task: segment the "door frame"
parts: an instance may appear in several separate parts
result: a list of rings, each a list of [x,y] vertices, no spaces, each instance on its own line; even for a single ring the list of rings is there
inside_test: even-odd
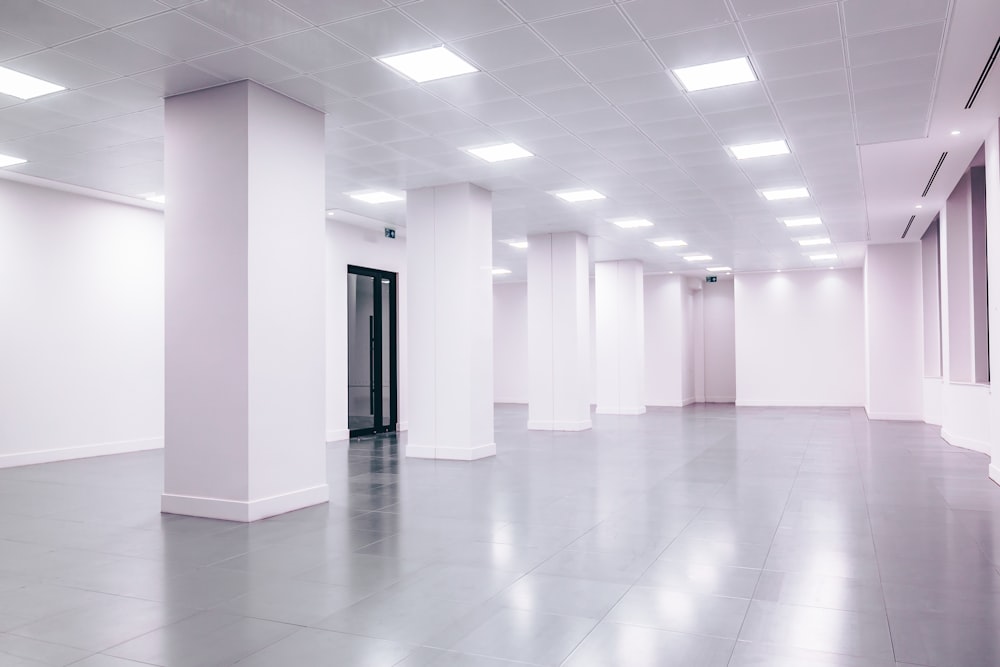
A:
[[[372,357],[372,368],[373,416],[375,425],[371,428],[355,429],[349,431],[350,437],[354,437],[394,432],[398,430],[398,312],[397,273],[353,265],[348,265],[348,274],[373,278],[375,282],[373,305],[374,315],[374,345]],[[389,323],[389,407],[390,413],[387,421],[382,413],[384,402],[382,380],[385,361],[381,353],[384,346],[382,319],[383,306],[382,301],[383,291],[380,286],[388,280],[389,288],[389,302],[388,307]]]

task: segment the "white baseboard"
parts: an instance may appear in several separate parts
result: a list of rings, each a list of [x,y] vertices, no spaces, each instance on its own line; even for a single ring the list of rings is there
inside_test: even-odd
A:
[[[923,414],[909,413],[890,413],[874,411],[869,411],[867,407],[865,409],[867,416],[870,421],[901,421],[924,422]]]
[[[323,484],[275,496],[249,501],[244,501],[177,495],[164,493],[161,497],[161,511],[165,513],[216,519],[247,523],[328,502],[329,498],[329,486]]]
[[[990,453],[990,443],[976,439],[954,434],[949,432],[942,428],[941,433],[941,437],[951,445],[989,455]]]
[[[349,429],[330,430],[326,432],[326,443],[348,440],[350,437],[350,433]]]
[[[565,421],[528,421],[527,426],[528,430],[559,431],[580,431],[587,430],[592,428],[592,421],[588,419],[586,420],[573,422]]]
[[[87,458],[159,449],[163,448],[164,441],[162,437],[158,437],[80,446],[0,455],[0,468],[6,468]]]
[[[497,447],[494,442],[490,444],[466,448],[431,447],[409,444],[406,448],[406,456],[412,458],[432,459],[439,460],[472,461],[495,456]]]
[[[1000,486],[1000,465],[996,464],[991,464],[989,468],[989,477],[996,483]]]
[[[726,403],[733,404],[737,401],[735,396],[705,396],[705,403]]]
[[[647,407],[663,407],[676,408],[685,407],[694,403],[695,403],[695,399],[692,397],[689,398],[685,398],[678,401],[668,401],[647,403]]]
[[[598,406],[596,410],[596,414],[613,415],[638,415],[645,414],[646,410],[646,406],[620,407],[614,408]]]
[[[824,408],[864,408],[863,404],[842,403],[817,401],[785,400],[756,400],[738,399],[735,404],[739,407],[801,407]]]
[[[696,403],[696,399],[692,396],[693,397],[686,397],[683,399],[678,407],[686,407],[692,405]]]
[[[398,428],[400,432],[404,431],[408,431],[409,427],[409,425],[408,421],[403,421],[399,423]]]

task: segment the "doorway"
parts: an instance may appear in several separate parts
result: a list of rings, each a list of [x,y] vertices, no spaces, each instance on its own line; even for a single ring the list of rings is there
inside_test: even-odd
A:
[[[351,437],[392,432],[396,431],[398,422],[397,371],[397,274],[358,266],[348,266],[348,423]]]

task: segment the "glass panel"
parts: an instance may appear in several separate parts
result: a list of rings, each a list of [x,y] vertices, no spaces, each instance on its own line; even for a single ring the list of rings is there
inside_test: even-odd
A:
[[[392,282],[384,277],[381,282],[381,372],[382,422],[381,426],[392,426],[391,403],[391,316],[390,318]]]
[[[349,354],[348,363],[349,405],[348,420],[350,430],[371,428],[375,427],[374,418],[374,388],[372,380],[374,360],[374,314],[375,279],[371,277],[348,274],[348,338]]]

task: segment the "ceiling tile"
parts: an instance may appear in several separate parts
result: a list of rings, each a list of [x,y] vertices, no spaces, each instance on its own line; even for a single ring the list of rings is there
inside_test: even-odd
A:
[[[940,50],[944,24],[940,22],[888,31],[875,34],[851,37],[848,40],[848,50],[850,65],[856,67],[897,60],[904,60],[920,56],[937,54]]]
[[[542,115],[538,110],[519,98],[508,98],[462,108],[472,116],[490,125],[538,118]]]
[[[747,19],[769,14],[781,13],[828,3],[831,0],[731,0],[738,18]]]
[[[354,111],[358,107],[348,104],[344,94],[331,88],[311,77],[298,77],[269,84],[269,87],[303,103],[318,109],[329,109],[331,105],[342,104],[349,111]],[[374,115],[366,120],[373,121],[385,116],[365,105],[361,105],[361,111],[366,110]]]
[[[690,102],[700,111],[706,114],[765,105],[770,102],[760,82],[752,82],[715,89],[695,92],[688,95]]]
[[[35,101],[0,110],[0,125],[10,124],[18,128],[18,133],[9,136],[24,136],[61,129],[78,123],[74,115],[65,113],[55,108],[40,104],[40,99]],[[63,96],[70,94],[62,92]]]
[[[372,57],[388,56],[441,45],[440,40],[420,27],[397,10],[393,9],[364,15],[329,25],[322,28],[345,43]]]
[[[467,106],[484,103],[495,100],[513,97],[513,93],[486,74],[479,72],[430,82],[422,85],[423,89],[442,99],[447,101],[456,106]]]
[[[937,54],[910,59],[881,63],[864,67],[859,67],[851,69],[851,85],[855,91],[862,91],[880,88],[884,88],[895,85],[933,81],[937,74],[938,58]]]
[[[770,106],[761,106],[731,111],[706,114],[705,119],[712,128],[720,130],[734,129],[768,125],[778,127],[778,120]]]
[[[173,58],[138,44],[114,32],[105,31],[58,47],[58,50],[113,72],[123,75],[128,75],[165,66],[175,62]]]
[[[267,84],[281,80],[295,77],[297,72],[291,68],[249,47],[243,47],[189,61],[190,64],[226,80],[250,79],[263,84]]]
[[[350,18],[363,14],[370,13],[389,8],[388,4],[382,0],[273,0],[279,4],[289,9],[315,24],[320,25]]]
[[[721,61],[746,56],[747,50],[735,24],[730,24],[671,36],[654,39],[648,42],[667,67],[671,69]]]
[[[386,118],[386,114],[359,100],[347,99],[341,99],[326,102],[323,107],[327,113],[327,127],[349,126]]]
[[[623,9],[636,25],[643,38],[651,38],[709,27],[730,22],[732,18],[724,0],[702,0],[686,3],[664,2],[660,0],[635,0],[623,5]]]
[[[673,97],[643,101],[619,106],[619,110],[635,123],[646,123],[677,118],[692,116],[697,113],[688,100],[687,96],[675,96]]]
[[[835,70],[843,70],[846,66],[843,42],[837,41],[817,44],[755,55],[753,59],[759,75],[766,80],[803,76],[820,72]]]
[[[400,117],[431,112],[447,108],[447,104],[417,87],[387,92],[363,98],[365,103],[392,116]]]
[[[121,78],[94,86],[88,87],[85,92],[90,96],[111,102],[130,113],[155,108],[162,108],[162,98],[159,92],[134,80],[126,78]]]
[[[401,10],[444,40],[452,40],[496,30],[518,24],[520,20],[496,0],[463,0],[459,3],[452,0],[422,0],[421,2],[404,5]]]
[[[175,13],[165,13],[119,27],[116,31],[166,54],[185,60],[234,47],[238,45],[235,40],[201,24],[186,16]]]
[[[0,31],[0,61],[19,56],[24,55],[43,48],[41,45],[22,38],[18,37],[6,32]]]
[[[367,57],[352,49],[322,30],[313,29],[254,44],[254,48],[304,73],[310,73],[355,62],[367,60]]]
[[[646,44],[638,42],[569,56],[567,60],[591,82],[601,82],[655,73],[663,73],[662,66]]]
[[[671,75],[663,73],[656,73],[626,79],[622,79],[595,84],[595,88],[617,105],[622,105],[667,97],[681,96],[681,92]]]
[[[616,110],[610,107],[605,107],[556,116],[555,120],[572,132],[579,134],[612,128],[626,126],[630,123]]]
[[[315,77],[350,96],[361,97],[389,91],[414,87],[412,83],[397,73],[378,62],[370,59],[360,62],[315,73]]]
[[[136,80],[154,89],[164,97],[214,86],[223,83],[222,79],[186,64],[180,63],[168,67],[144,72],[133,77]]]
[[[517,93],[525,96],[537,93],[578,86],[584,83],[583,79],[578,75],[561,59],[554,59],[492,72],[494,76]]]
[[[654,122],[640,124],[640,129],[655,140],[691,135],[705,134],[710,132],[711,130],[702,118],[692,116],[667,120],[658,120]]]
[[[443,109],[439,111],[408,116],[406,120],[407,124],[433,135],[457,131],[466,131],[484,127],[479,121],[461,111],[454,109]]]
[[[540,117],[508,122],[501,122],[494,125],[496,129],[515,141],[522,140],[544,138],[563,135],[566,131],[552,119]]]
[[[637,41],[639,37],[616,7],[607,7],[536,22],[532,25],[546,40],[562,53],[571,53],[577,51],[588,51],[599,48]]]
[[[46,0],[46,2],[101,26],[108,28],[166,11],[165,7],[154,0],[88,0],[84,2],[77,0]]]
[[[501,69],[535,61],[551,59],[556,55],[545,43],[526,27],[520,26],[459,41],[453,44],[455,50],[470,60],[482,69],[487,70]]]
[[[527,99],[547,114],[554,115],[607,106],[608,102],[590,86],[580,86],[561,90],[531,95]]]
[[[946,19],[949,0],[881,0],[874,2],[867,0],[845,0],[844,8],[847,35],[857,35]]]
[[[105,70],[83,62],[70,56],[54,50],[46,50],[17,58],[3,63],[8,68],[46,80],[71,89],[80,88],[116,78],[114,74]]]
[[[68,91],[38,99],[36,104],[45,108],[76,119],[74,123],[67,123],[66,126],[82,123],[89,123],[136,110],[118,106],[112,102],[94,97],[82,91]]]
[[[815,7],[743,22],[742,27],[751,49],[755,53],[789,49],[794,47],[842,39],[839,11],[837,4],[828,4]]]
[[[925,117],[929,111],[933,95],[933,82],[928,81],[856,92],[854,97],[856,109],[859,115],[870,112],[882,111],[887,112],[886,121],[891,121],[894,114],[889,113],[903,108],[917,107],[923,110],[921,115]]]
[[[100,26],[67,13],[59,9],[35,0],[0,0],[0,14],[4,31],[20,37],[47,46],[52,46],[88,35],[100,30]]]
[[[766,85],[773,101],[778,102],[815,97],[820,97],[833,94],[849,94],[847,70],[833,70],[805,76],[771,80]]]
[[[279,36],[308,28],[310,24],[301,18],[267,0],[205,0],[184,8],[183,12],[243,42],[252,42]]]
[[[370,123],[351,126],[351,132],[374,142],[385,143],[413,139],[422,136],[422,132],[400,121],[392,119],[388,119]]]
[[[613,4],[614,0],[506,0],[508,5],[510,6],[527,21],[533,21],[564,14],[596,8]]]

